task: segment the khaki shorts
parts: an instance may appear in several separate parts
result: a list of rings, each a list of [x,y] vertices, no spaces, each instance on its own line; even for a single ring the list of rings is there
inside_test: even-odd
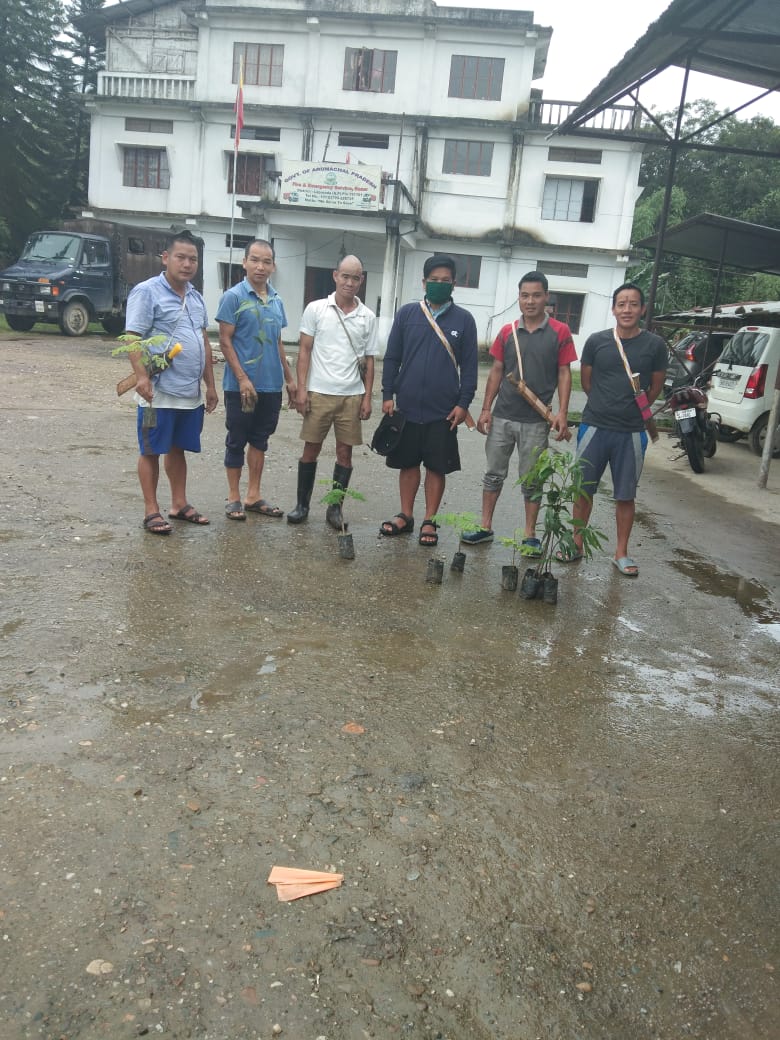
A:
[[[363,444],[361,421],[359,415],[363,395],[345,396],[328,395],[310,391],[309,396],[310,408],[304,418],[300,438],[307,442],[320,444],[324,441],[329,431],[333,427],[336,441],[353,446]]]

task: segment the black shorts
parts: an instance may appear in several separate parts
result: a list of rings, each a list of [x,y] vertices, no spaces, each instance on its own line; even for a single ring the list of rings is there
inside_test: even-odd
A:
[[[457,428],[451,430],[449,420],[443,419],[427,423],[406,422],[397,448],[386,457],[386,464],[389,468],[398,469],[414,468],[422,464],[433,473],[447,474],[461,469],[457,438]]]
[[[282,400],[282,392],[257,392],[257,400],[253,412],[244,413],[241,408],[241,392],[225,391],[224,396],[226,415],[225,423],[227,431],[224,464],[226,468],[241,468],[244,464],[244,451],[247,444],[262,452],[267,450],[269,437],[275,432],[279,418]]]

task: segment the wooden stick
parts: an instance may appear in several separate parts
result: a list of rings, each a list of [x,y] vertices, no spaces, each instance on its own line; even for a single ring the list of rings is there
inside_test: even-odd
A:
[[[526,382],[510,373],[506,378],[514,385],[516,389],[528,402],[547,422],[551,424],[554,414],[550,406],[544,404],[532,390],[528,387]],[[571,440],[571,434],[567,427],[562,439]]]

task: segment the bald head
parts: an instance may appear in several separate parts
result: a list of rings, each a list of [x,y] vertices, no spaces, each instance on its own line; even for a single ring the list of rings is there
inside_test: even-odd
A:
[[[336,288],[335,295],[338,306],[343,310],[351,310],[356,306],[355,299],[363,282],[364,277],[362,261],[356,255],[347,255],[339,263],[333,274],[334,281]]]

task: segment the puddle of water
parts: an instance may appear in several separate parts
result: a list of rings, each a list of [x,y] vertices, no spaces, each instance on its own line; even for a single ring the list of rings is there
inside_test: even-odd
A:
[[[697,589],[705,593],[723,598],[731,599],[739,605],[745,615],[762,625],[770,626],[770,635],[777,639],[776,631],[780,626],[780,613],[772,607],[768,590],[758,582],[737,575],[724,572],[695,553],[685,550],[678,550],[677,554],[679,558],[671,561],[673,567],[692,581]]]

